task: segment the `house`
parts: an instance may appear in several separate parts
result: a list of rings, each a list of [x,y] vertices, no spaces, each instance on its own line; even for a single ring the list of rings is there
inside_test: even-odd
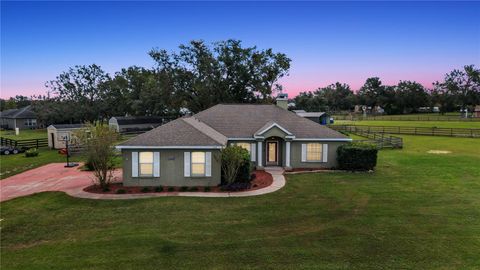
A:
[[[329,128],[318,124],[285,109],[282,103],[287,100],[277,100],[277,105],[264,105],[244,104],[240,105],[220,104],[189,117],[180,118],[135,137],[117,146],[122,151],[123,163],[123,184],[127,186],[215,186],[221,182],[221,149],[228,145],[234,144],[249,150],[251,161],[256,168],[261,170],[266,166],[280,166],[287,169],[304,168],[331,168],[337,166],[336,153],[337,147],[352,140],[348,137]]]
[[[136,131],[145,131],[150,130],[159,126],[164,123],[168,122],[169,118],[152,116],[117,116],[109,119],[109,126],[116,130],[119,133],[123,132]]]
[[[328,124],[330,120],[330,116],[327,113],[323,112],[307,112],[303,110],[293,110],[293,112],[300,116],[315,122],[322,125],[326,125]]]
[[[31,105],[18,109],[11,109],[0,112],[0,124],[1,128],[8,129],[13,129],[17,128],[22,129],[33,129],[38,127],[37,118],[36,113],[32,110]]]
[[[74,144],[73,138],[72,134],[85,126],[82,124],[53,124],[47,127],[48,139],[48,146],[52,149],[61,149],[66,148],[66,140],[70,144]]]
[[[480,118],[480,105],[476,105],[474,109],[473,116],[471,117]]]

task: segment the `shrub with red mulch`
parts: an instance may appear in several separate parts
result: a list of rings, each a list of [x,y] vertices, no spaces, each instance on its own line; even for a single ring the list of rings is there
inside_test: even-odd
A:
[[[97,185],[92,185],[85,188],[84,191],[92,193],[109,194],[129,194],[152,193],[172,193],[181,191],[181,187],[165,187],[165,186],[160,189],[157,187],[126,187],[121,183],[113,183],[109,185],[109,191],[103,191],[101,187]],[[247,189],[232,191],[222,191],[222,188],[218,186],[216,187],[190,187],[186,192],[190,191],[205,192],[238,192],[254,190],[260,189],[269,186],[273,183],[273,177],[268,173],[264,171],[254,171],[255,177],[250,183],[250,187]]]

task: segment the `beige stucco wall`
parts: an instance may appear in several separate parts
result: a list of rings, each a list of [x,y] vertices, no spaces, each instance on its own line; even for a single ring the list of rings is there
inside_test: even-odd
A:
[[[123,184],[126,186],[215,186],[221,183],[221,178],[220,151],[216,149],[201,150],[189,149],[166,149],[144,150],[143,151],[149,151],[160,152],[160,177],[132,177],[132,163],[131,165],[132,152],[139,152],[143,150],[140,149],[122,149],[123,165]],[[193,152],[198,151],[212,152],[211,169],[211,177],[184,177],[184,152]]]

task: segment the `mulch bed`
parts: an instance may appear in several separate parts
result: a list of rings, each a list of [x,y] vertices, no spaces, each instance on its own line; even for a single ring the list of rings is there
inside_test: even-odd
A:
[[[188,192],[215,192],[219,193],[234,192],[239,192],[255,190],[263,188],[269,186],[273,183],[273,177],[268,173],[264,171],[254,171],[253,173],[257,176],[251,182],[250,188],[238,191],[223,191],[220,186],[210,187],[188,187],[186,190],[185,187],[170,187],[164,186],[160,189],[159,187],[124,187],[122,183],[114,183],[110,184],[108,191],[104,191],[97,185],[92,185],[84,188],[85,193],[86,192],[102,194],[130,194],[151,193],[165,193]],[[119,193],[119,190],[123,190],[122,193]]]

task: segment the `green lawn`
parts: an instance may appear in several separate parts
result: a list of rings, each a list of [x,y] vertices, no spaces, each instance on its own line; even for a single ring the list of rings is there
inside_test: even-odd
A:
[[[19,136],[15,135],[15,131],[11,130],[0,130],[0,136],[6,138],[17,140],[30,139],[38,139],[47,138],[47,131],[46,129],[42,129],[30,130],[26,129],[28,130],[20,130]]]
[[[58,150],[51,150],[47,148],[40,148],[38,157],[30,157],[28,158],[22,153],[15,155],[7,155],[9,156],[1,155],[0,158],[0,179],[4,179],[10,176],[20,173],[24,171],[44,165],[49,163],[58,162],[66,162],[66,156],[58,154]],[[80,159],[77,157],[73,157],[71,161],[77,161]]]
[[[359,125],[382,126],[400,126],[423,127],[427,127],[450,128],[480,128],[480,122],[444,121],[382,121],[378,120],[370,121],[357,121],[339,120],[335,120],[335,125]]]
[[[119,201],[101,201],[72,198],[62,193],[44,193],[1,203],[1,269],[238,269],[242,268],[261,269],[480,269],[480,155],[478,139],[417,136],[404,136],[406,147],[402,150],[381,150],[379,157],[379,164],[375,173],[325,173],[288,176],[286,187],[274,193],[262,196],[242,198],[187,198],[177,197]],[[428,154],[429,150],[451,151],[450,155]]]

